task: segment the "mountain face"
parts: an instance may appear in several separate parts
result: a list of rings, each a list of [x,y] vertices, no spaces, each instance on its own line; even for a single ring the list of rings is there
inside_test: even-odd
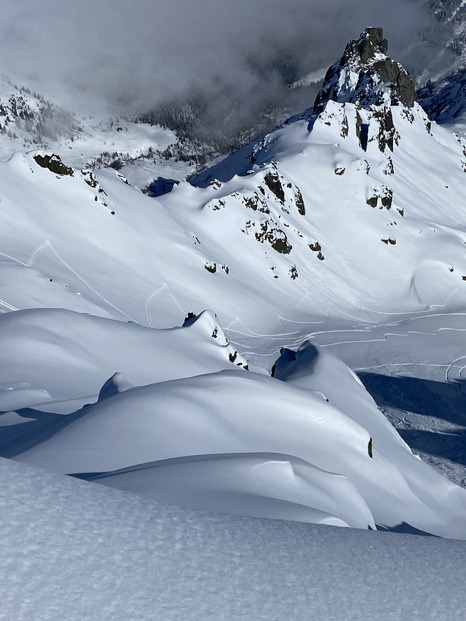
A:
[[[209,197],[216,197],[216,203],[203,202],[203,210],[213,210],[212,219],[219,222],[232,204],[243,204],[244,213],[243,234],[274,248],[281,239],[283,253],[264,251],[279,263],[285,262],[306,282],[307,300],[314,295],[337,314],[335,306],[356,317],[366,316],[367,300],[377,309],[380,300],[385,311],[400,304],[443,305],[454,288],[454,297],[463,298],[462,279],[463,263],[440,266],[446,254],[437,245],[439,227],[450,240],[449,253],[456,247],[460,260],[462,241],[458,244],[456,227],[461,226],[458,212],[451,205],[461,206],[465,163],[464,145],[454,137],[433,124],[419,105],[412,101],[412,85],[407,74],[382,51],[386,46],[380,29],[370,29],[348,45],[341,60],[330,69],[314,108],[295,118],[281,128],[195,178],[192,183],[206,188]],[[439,270],[435,288],[427,284],[427,273]],[[166,197],[167,204],[176,211],[176,192]],[[393,70],[393,82],[387,80],[387,71]],[[317,260],[309,262],[309,249]],[[427,220],[437,225],[422,225]],[[283,269],[275,272],[280,278]]]
[[[441,27],[433,32],[427,33],[427,38],[436,45],[441,47],[439,54],[439,67],[434,66],[425,69],[420,80],[419,100],[431,119],[441,124],[448,124],[464,136],[465,114],[465,88],[466,80],[465,75],[466,53],[466,4],[461,0],[429,0],[429,6]],[[442,63],[442,57],[448,57],[448,63]]]
[[[32,145],[40,145],[46,140],[56,140],[58,136],[73,136],[78,130],[75,120],[71,114],[48,101],[40,95],[31,93],[28,89],[19,89],[10,84],[3,78],[0,84],[1,91],[0,116],[0,133],[11,139],[25,138]]]
[[[176,503],[220,511],[363,528],[409,523],[414,528],[443,536],[465,538],[466,493],[415,457],[353,372],[358,370],[376,390],[389,417],[415,430],[427,401],[449,403],[448,421],[429,409],[428,429],[435,434],[464,434],[463,394],[466,285],[464,180],[466,169],[465,143],[431,120],[416,101],[412,82],[403,68],[389,57],[381,28],[369,28],[347,46],[341,59],[330,69],[314,106],[274,131],[155,200],[141,192],[113,168],[93,171],[68,161],[63,143],[57,153],[17,151],[0,162],[0,277],[2,282],[0,414],[2,455]],[[445,467],[457,483],[465,473],[461,453]]]
[[[457,124],[461,123],[465,124],[466,118],[466,69],[462,69],[448,76],[439,82],[435,83],[429,82],[420,92],[420,102],[431,118],[441,124]]]
[[[466,10],[466,6],[463,0],[428,0],[428,5],[438,22],[442,24],[443,28],[437,32],[437,36],[443,44],[459,58],[464,60],[465,56],[466,32],[465,33]]]

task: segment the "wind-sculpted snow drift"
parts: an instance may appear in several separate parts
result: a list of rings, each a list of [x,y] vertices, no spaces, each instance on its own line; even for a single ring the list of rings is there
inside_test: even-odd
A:
[[[349,366],[370,369],[393,359],[386,336],[395,320],[437,316],[432,358],[453,369],[463,353],[441,331],[466,305],[465,212],[464,195],[466,151],[459,139],[431,122],[410,93],[409,75],[388,57],[381,29],[370,29],[349,45],[342,60],[331,68],[316,106],[187,183],[181,183],[155,201],[129,185],[114,171],[74,170],[65,175],[39,164],[36,153],[17,154],[0,164],[0,271],[2,287],[0,404],[1,454],[59,472],[74,474],[175,503],[248,515],[370,528],[407,523],[420,530],[447,537],[466,538],[466,494],[414,456],[346,364],[316,344],[343,352]]]
[[[238,364],[213,317],[205,314],[189,327],[151,332],[135,325],[59,311],[23,311],[2,317],[0,328],[24,336],[21,353],[13,349],[19,342],[4,340],[10,363],[9,390],[2,391],[4,399],[28,400],[28,407],[17,409],[17,418],[5,418],[4,444],[15,459],[65,473],[121,472],[96,478],[104,483],[185,505],[243,514],[364,527],[380,524],[392,526],[405,521],[417,528],[441,535],[463,537],[463,515],[466,508],[466,496],[413,456],[345,364],[309,344],[302,346],[294,363],[287,362],[285,351],[275,367],[275,379],[248,371]],[[88,402],[96,400],[96,380],[112,365],[125,371],[106,384],[97,401],[65,416],[41,413],[63,410],[63,392],[69,395],[68,407],[85,394]],[[31,355],[44,355],[49,362],[46,375],[28,362]],[[31,407],[39,394],[42,400],[38,409]],[[448,516],[443,509],[445,495],[449,500]],[[20,376],[27,382],[13,386]]]

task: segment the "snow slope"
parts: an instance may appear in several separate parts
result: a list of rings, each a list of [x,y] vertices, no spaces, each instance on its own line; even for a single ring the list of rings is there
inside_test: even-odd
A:
[[[2,602],[0,620],[30,621],[151,620],[272,620],[345,619],[349,621],[415,619],[463,619],[466,593],[463,576],[466,553],[465,542],[400,534],[372,532],[270,520],[262,520],[207,514],[181,509],[125,493],[35,469],[0,458],[0,526],[2,530],[0,561]]]
[[[462,379],[462,314],[466,305],[465,148],[461,140],[430,121],[418,103],[406,100],[410,78],[388,56],[380,29],[368,29],[331,70],[316,112],[308,111],[203,174],[155,200],[143,194],[115,170],[77,170],[40,150],[14,154],[0,162],[0,252],[2,365],[0,375],[2,455],[60,472],[98,477],[100,481],[181,504],[264,517],[278,517],[361,527],[409,525],[445,537],[466,538],[466,492],[430,469],[411,452],[346,365],[328,352],[330,348],[352,368],[383,373],[393,360],[419,378],[429,369],[446,371],[445,379]],[[426,338],[411,335],[417,325]]]
[[[325,352],[322,364],[315,364],[321,354],[310,344],[303,346],[294,365],[304,384],[290,378],[279,359],[274,378],[246,371],[245,364],[225,340],[214,317],[205,313],[182,328],[157,331],[126,323],[84,315],[74,316],[70,311],[30,310],[7,314],[0,318],[5,358],[9,365],[1,395],[4,412],[16,407],[16,418],[3,414],[3,455],[63,473],[103,473],[125,469],[129,470],[98,479],[157,498],[159,489],[170,487],[169,499],[184,505],[238,513],[364,527],[380,524],[393,527],[405,521],[418,529],[449,537],[465,538],[466,494],[418,460],[388,423],[350,370],[340,361]],[[113,377],[99,393],[98,378],[102,384],[107,376]],[[42,359],[49,361],[43,369],[38,362]]]
[[[123,375],[129,386],[142,385],[213,372],[233,367],[230,357],[235,357],[234,366],[246,365],[246,361],[228,344],[215,317],[207,311],[183,327],[164,330],[152,330],[136,324],[119,322],[65,310],[33,309],[0,316],[0,338],[3,344],[1,363],[5,369],[2,380],[9,388],[0,392],[0,409],[11,407],[21,408],[39,405],[35,397],[28,397],[28,391],[19,386],[26,383],[46,391],[49,402],[83,398],[95,402],[104,383],[117,372]],[[47,366],[40,368],[40,360],[47,360]],[[47,405],[49,411],[53,411],[52,403]]]

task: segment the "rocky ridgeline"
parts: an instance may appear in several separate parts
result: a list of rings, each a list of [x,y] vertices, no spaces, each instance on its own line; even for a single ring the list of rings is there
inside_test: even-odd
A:
[[[387,93],[392,106],[400,103],[409,108],[417,99],[414,83],[402,66],[387,56],[388,42],[383,36],[383,31],[381,27],[365,28],[359,38],[348,43],[341,59],[330,67],[325,77],[323,85],[316,99],[314,106],[314,113],[321,113],[329,99],[341,103],[352,103],[365,107],[387,103]]]
[[[240,232],[250,239],[246,242],[270,270],[263,273],[275,279],[287,276],[300,285],[307,278],[322,277],[330,270],[338,253],[349,254],[353,262],[357,252],[350,235],[342,241],[331,228],[323,229],[319,227],[320,213],[328,208],[326,202],[342,203],[341,219],[348,217],[355,230],[362,231],[368,244],[373,244],[374,252],[390,253],[395,263],[404,251],[403,241],[409,234],[410,203],[405,201],[400,188],[411,173],[405,169],[404,154],[411,149],[436,148],[435,128],[417,101],[414,83],[402,66],[387,56],[388,44],[381,28],[367,28],[358,38],[348,43],[341,59],[330,68],[313,108],[290,120],[281,127],[194,179],[193,184],[210,190],[203,205],[203,215],[212,227],[231,226],[232,220],[240,224]],[[313,157],[320,150],[323,157],[333,152],[326,169]],[[221,262],[209,255],[206,269],[212,272]],[[307,173],[305,161],[310,162]]]

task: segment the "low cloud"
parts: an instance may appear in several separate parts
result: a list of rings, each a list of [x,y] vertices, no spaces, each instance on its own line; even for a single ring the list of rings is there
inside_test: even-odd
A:
[[[391,55],[415,70],[418,59],[425,63],[430,51],[420,44],[421,33],[429,27],[431,18],[420,0],[354,0],[328,0],[324,3],[317,0],[87,0],[3,0],[2,5],[2,23],[0,27],[0,69],[17,84],[28,83],[47,96],[55,98],[71,108],[97,102],[112,106],[118,103],[137,113],[146,112],[155,106],[188,93],[202,92],[212,109],[217,109],[221,115],[231,112],[239,100],[249,99],[252,110],[276,95],[285,80],[300,72],[309,72],[328,66],[340,56],[347,41],[355,37],[368,25],[382,25],[389,40]]]

